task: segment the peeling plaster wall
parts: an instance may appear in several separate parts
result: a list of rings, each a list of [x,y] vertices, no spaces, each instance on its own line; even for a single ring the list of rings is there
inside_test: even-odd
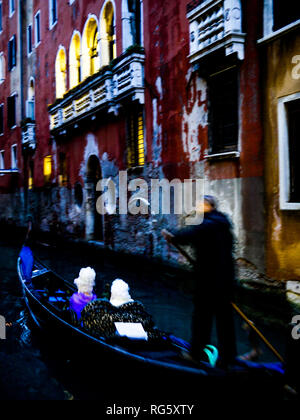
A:
[[[267,235],[266,239],[267,259],[267,274],[271,277],[282,280],[300,280],[300,215],[299,211],[280,210],[279,198],[280,188],[279,168],[278,119],[277,107],[279,98],[300,92],[300,82],[294,73],[296,65],[293,61],[293,57],[299,55],[300,31],[296,30],[270,43],[265,48],[265,58],[264,62],[265,70],[265,126],[265,142],[266,146],[265,167],[265,177],[267,210]]]
[[[247,36],[245,60],[239,64],[240,84],[240,149],[241,155],[239,160],[209,161],[205,158],[208,150],[208,100],[206,80],[193,70],[189,62],[189,31],[186,9],[189,0],[166,0],[163,5],[159,0],[144,1],[144,44],[146,53],[145,74],[145,138],[147,163],[143,170],[129,171],[128,180],[139,177],[144,178],[149,184],[151,178],[181,179],[204,178],[206,182],[206,192],[218,196],[222,210],[229,214],[233,221],[238,242],[237,256],[249,260],[260,270],[264,270],[263,156],[260,105],[257,41],[259,29],[259,0],[245,2],[245,29]],[[103,178],[112,178],[118,186],[118,172],[126,169],[126,107],[120,109],[119,116],[102,115],[96,120],[88,120],[77,129],[61,138],[54,139],[50,136],[47,106],[55,101],[55,58],[59,44],[68,50],[74,28],[81,33],[89,13],[99,16],[104,1],[89,0],[61,6],[58,24],[50,32],[46,24],[42,26],[42,44],[37,48],[35,66],[37,110],[36,114],[38,147],[35,156],[35,189],[29,193],[29,209],[42,229],[71,234],[75,237],[85,237],[87,228],[86,208],[87,200],[86,174],[89,157],[93,155],[98,157]],[[172,262],[185,264],[184,260],[161,238],[161,228],[175,229],[183,225],[183,218],[175,215],[167,216],[130,216],[106,215],[103,219],[105,243],[113,249],[160,258]],[[68,186],[58,188],[58,157],[61,152],[66,154],[68,165]],[[50,187],[44,188],[43,158],[49,154],[53,155],[54,172]],[[122,41],[121,1],[116,0],[117,14],[117,45],[118,55],[122,52]],[[42,16],[48,16],[48,2],[41,0],[34,3],[34,14],[40,9]],[[83,204],[80,208],[75,202],[74,187],[79,183],[83,189]]]

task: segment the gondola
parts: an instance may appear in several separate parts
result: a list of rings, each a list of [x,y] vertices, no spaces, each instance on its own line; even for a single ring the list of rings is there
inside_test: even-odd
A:
[[[121,392],[122,397],[126,397],[126,389],[129,395],[142,397],[147,392],[155,392],[162,397],[167,395],[194,398],[207,398],[213,395],[217,397],[247,399],[251,396],[260,399],[272,398],[281,395],[284,377],[282,367],[278,364],[259,364],[243,362],[238,362],[233,368],[224,370],[212,367],[209,363],[202,362],[197,365],[182,358],[182,351],[185,346],[184,341],[169,335],[156,344],[121,338],[114,341],[99,337],[92,336],[77,323],[68,306],[69,299],[75,290],[73,285],[56,274],[39,260],[35,259],[31,262],[30,277],[28,273],[28,261],[20,256],[17,264],[17,268],[25,302],[31,317],[35,324],[49,336],[53,336],[59,347],[69,346],[81,354],[85,354],[89,361],[93,360],[93,367],[98,368],[102,379],[105,383],[105,389],[120,389],[120,382],[124,385]]]

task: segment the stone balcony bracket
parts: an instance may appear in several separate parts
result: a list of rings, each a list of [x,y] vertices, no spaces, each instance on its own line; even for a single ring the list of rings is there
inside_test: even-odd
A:
[[[208,1],[196,2],[194,8],[190,8],[187,16],[190,26],[190,62],[194,64],[206,56],[221,48],[225,49],[226,56],[237,52],[238,59],[244,60],[244,47],[246,34],[242,32],[242,13],[241,0],[206,0]]]

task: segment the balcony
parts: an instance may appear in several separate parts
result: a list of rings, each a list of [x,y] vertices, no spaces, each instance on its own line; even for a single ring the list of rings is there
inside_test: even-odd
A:
[[[36,149],[36,135],[35,131],[36,125],[34,120],[32,120],[26,119],[22,124],[22,142],[23,148],[33,151]]]
[[[114,60],[111,65],[101,70],[97,73],[87,79],[75,88],[65,94],[64,98],[57,100],[54,104],[49,106],[50,122],[50,129],[53,134],[58,131],[63,130],[69,125],[77,123],[80,120],[95,115],[95,113],[101,110],[108,113],[113,112],[117,114],[119,106],[125,101],[138,101],[143,104],[144,102],[144,67],[145,57],[144,52],[126,52],[121,56]]]
[[[204,57],[220,49],[225,49],[226,56],[236,53],[240,60],[244,60],[244,46],[246,34],[242,33],[242,13],[241,0],[194,0],[188,7],[187,17],[190,25],[190,54],[189,58],[191,63],[196,63]]]

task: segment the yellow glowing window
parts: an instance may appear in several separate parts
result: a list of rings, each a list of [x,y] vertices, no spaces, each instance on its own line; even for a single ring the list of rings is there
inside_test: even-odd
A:
[[[31,190],[33,189],[33,180],[32,173],[30,172],[28,180],[28,189]]]
[[[133,112],[130,116],[129,120],[128,135],[128,153],[127,151],[128,159],[128,167],[143,166],[145,165],[145,155],[144,132],[144,124],[143,111],[139,110],[137,112]]]
[[[51,180],[52,170],[52,156],[50,155],[44,158],[44,176],[45,182],[49,182]]]
[[[56,60],[55,70],[56,78],[56,97],[61,99],[64,95],[66,91],[66,56],[65,52],[63,48],[61,48],[58,53]]]
[[[59,184],[61,187],[66,186],[67,186],[68,182],[67,167],[67,161],[66,156],[64,153],[60,153],[59,170],[60,171],[59,176]]]

